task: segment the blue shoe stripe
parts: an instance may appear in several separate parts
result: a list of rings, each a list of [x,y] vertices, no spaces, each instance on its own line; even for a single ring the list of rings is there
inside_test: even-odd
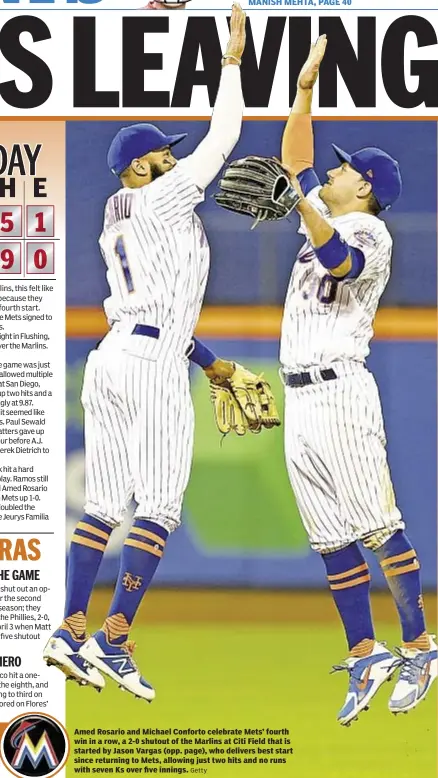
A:
[[[81,647],[83,646],[85,641],[75,641],[72,637],[70,633],[65,630],[59,629],[53,633],[52,638],[59,638],[65,641],[70,648],[74,652],[78,652]]]
[[[394,659],[394,655],[389,652],[383,653],[371,656],[365,657],[356,662],[354,666],[355,671],[357,670],[361,671],[369,666],[388,659]]]
[[[76,667],[84,673],[88,675],[88,668],[86,665],[85,661],[80,655],[76,654],[71,654],[68,658]]]
[[[343,718],[348,715],[352,712],[355,706],[355,702],[354,698],[351,698],[341,710],[338,715],[338,719]]]

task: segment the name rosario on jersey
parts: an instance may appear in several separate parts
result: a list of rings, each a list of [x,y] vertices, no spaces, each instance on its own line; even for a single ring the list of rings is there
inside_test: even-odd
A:
[[[111,197],[108,201],[107,208],[107,226],[111,226],[116,223],[131,218],[133,199],[133,194],[129,192],[119,192]]]

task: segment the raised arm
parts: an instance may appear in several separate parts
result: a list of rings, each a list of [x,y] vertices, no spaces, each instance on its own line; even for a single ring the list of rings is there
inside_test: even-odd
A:
[[[282,162],[291,168],[298,175],[303,171],[313,167],[314,159],[314,146],[311,116],[311,109],[313,93],[313,89],[317,79],[320,65],[324,55],[328,39],[323,35],[312,45],[307,59],[300,72],[298,79],[296,96],[283,134],[281,154]]]
[[[355,278],[359,276],[364,268],[365,258],[363,251],[344,240],[340,234],[313,206],[306,197],[298,177],[289,169],[291,181],[296,191],[300,196],[300,200],[296,208],[306,228],[311,243],[320,262],[334,278],[341,280],[347,278]]]
[[[230,37],[227,48],[222,60],[222,71],[217,98],[208,133],[191,155],[183,160],[184,164],[188,166],[191,175],[196,184],[202,189],[206,188],[216,176],[239,139],[241,130],[244,104],[241,83],[240,64],[245,45],[246,36],[245,25],[245,14],[238,3],[233,4],[230,26]]]

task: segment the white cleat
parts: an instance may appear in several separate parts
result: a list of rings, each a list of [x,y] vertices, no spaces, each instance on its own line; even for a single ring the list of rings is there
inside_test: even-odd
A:
[[[399,661],[394,656],[383,644],[375,642],[372,653],[368,657],[359,658],[349,657],[344,664],[333,668],[333,672],[339,670],[347,670],[350,676],[347,696],[344,704],[338,715],[338,722],[344,726],[350,726],[353,720],[357,720],[359,713],[368,710],[370,702],[384,682],[389,680],[399,665]]]
[[[73,680],[82,686],[90,685],[100,692],[105,687],[105,680],[101,673],[96,669],[92,667],[88,667],[79,654],[79,650],[83,643],[75,641],[64,631],[62,631],[63,636],[57,636],[57,632],[50,638],[43,651],[43,658],[48,666],[55,666],[63,672],[67,680]]]
[[[400,674],[389,701],[389,710],[396,715],[400,713],[407,713],[418,705],[426,696],[433,682],[437,676],[438,666],[438,658],[437,645],[433,636],[429,636],[430,642],[430,647],[427,651],[402,647],[395,650],[399,657],[398,663],[401,668]]]
[[[98,631],[83,644],[79,652],[81,658],[90,666],[109,677],[117,683],[121,690],[131,692],[134,696],[150,702],[155,698],[155,690],[142,676],[132,656],[134,645],[129,641],[121,645],[115,645],[107,641],[104,632]]]

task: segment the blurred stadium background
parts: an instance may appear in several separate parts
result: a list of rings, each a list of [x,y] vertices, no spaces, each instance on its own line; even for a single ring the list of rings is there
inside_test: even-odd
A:
[[[284,462],[281,429],[242,440],[225,439],[222,446],[212,418],[206,380],[196,367],[191,378],[197,419],[194,465],[185,503],[183,525],[169,543],[152,590],[145,599],[136,627],[141,661],[161,690],[153,712],[140,710],[138,704],[112,689],[109,707],[86,691],[72,689],[70,714],[75,725],[97,725],[167,726],[290,726],[296,756],[281,774],[346,778],[353,775],[350,757],[360,749],[362,778],[436,774],[432,704],[399,723],[385,711],[386,700],[375,700],[377,711],[346,738],[334,720],[345,689],[345,678],[326,678],[332,662],[341,660],[345,649],[336,614],[326,591],[322,563],[309,549],[288,483]],[[384,216],[394,237],[393,273],[379,313],[369,362],[380,387],[387,432],[389,459],[398,501],[421,561],[429,618],[435,620],[436,558],[437,391],[436,331],[437,257],[437,124],[423,121],[320,121],[315,122],[316,168],[321,175],[336,164],[331,141],[351,151],[370,144],[383,147],[399,160],[404,180],[404,195],[393,211]],[[275,225],[261,225],[251,233],[249,220],[219,210],[211,198],[212,186],[198,212],[203,218],[213,253],[206,299],[197,334],[220,355],[266,373],[282,405],[277,360],[281,311],[292,263],[300,242],[294,217]],[[108,291],[97,241],[105,199],[117,183],[106,167],[106,150],[121,122],[86,122],[67,123],[68,174],[67,349],[67,505],[68,539],[83,510],[83,428],[79,397],[85,356],[107,329],[100,305]],[[246,121],[233,159],[249,153],[278,154],[284,121]],[[117,572],[118,555],[127,527],[114,533],[99,579],[104,588],[93,599],[92,618],[96,624],[103,616]],[[379,635],[393,646],[399,639],[394,608],[385,594],[385,581],[371,558]],[[158,121],[165,132],[187,131],[190,135],[176,150],[179,157],[190,153],[209,127],[205,121]],[[248,767],[253,775],[272,775],[264,766],[226,766],[213,775],[239,776]],[[378,744],[380,727],[389,731],[387,744]],[[314,751],[316,731],[320,739],[319,756]]]

